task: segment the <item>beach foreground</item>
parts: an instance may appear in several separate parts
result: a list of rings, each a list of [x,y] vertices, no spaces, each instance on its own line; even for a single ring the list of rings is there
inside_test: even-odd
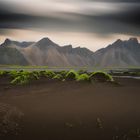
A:
[[[4,117],[0,120],[2,122],[0,126],[1,127],[0,136],[3,140],[23,140],[28,139],[33,140],[37,139],[38,140],[135,140],[140,139],[140,109],[139,111],[140,103],[139,101],[140,97],[140,80],[135,79],[123,78],[115,78],[116,81],[121,84],[103,83],[88,83],[72,81],[60,82],[62,81],[47,81],[44,77],[36,81],[32,81],[30,84],[24,85],[13,85],[9,84],[9,80],[5,77],[0,79],[0,112]],[[8,115],[5,113],[10,112]],[[2,119],[7,119],[4,121]]]

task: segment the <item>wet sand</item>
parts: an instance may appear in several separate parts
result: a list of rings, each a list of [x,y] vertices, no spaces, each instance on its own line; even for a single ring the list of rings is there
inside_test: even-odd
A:
[[[16,107],[23,115],[18,123],[19,129],[16,134],[10,134],[9,131],[6,135],[2,136],[2,140],[36,140],[86,140],[127,140],[135,140],[139,139],[138,135],[140,126],[140,80],[135,79],[117,78],[115,80],[121,84],[117,85],[109,83],[80,83],[71,81],[67,82],[53,81],[49,81],[43,78],[37,81],[32,81],[30,84],[22,86],[13,86],[9,84],[9,78],[0,78],[0,103],[2,103],[12,107]]]

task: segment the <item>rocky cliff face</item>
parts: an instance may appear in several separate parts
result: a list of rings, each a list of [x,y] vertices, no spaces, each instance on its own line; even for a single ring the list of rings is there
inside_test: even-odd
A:
[[[96,52],[95,51],[94,57],[96,61],[95,64],[97,66],[107,67],[108,66],[122,67],[125,66],[140,66],[140,44],[139,44],[137,39],[135,38],[130,38],[129,40],[125,41],[120,40],[120,39],[105,48],[101,49]]]
[[[4,43],[0,46],[3,48],[6,48],[10,50],[15,50],[22,56],[17,56],[20,58],[25,58],[26,61],[31,65],[39,65],[58,66],[89,66],[93,65],[93,59],[92,61],[93,53],[93,52],[85,48],[79,48],[81,47],[76,48],[72,48],[72,46],[70,45],[64,46],[60,46],[55,43],[48,38],[44,38],[36,42],[27,42],[21,43],[16,41],[12,41],[8,39],[6,39]],[[2,60],[1,64],[5,63],[5,60]],[[16,56],[12,58],[17,60]],[[9,64],[11,64],[13,63],[9,60]],[[5,52],[8,55],[6,49]],[[8,56],[7,60],[10,59]],[[23,65],[22,61],[20,64]],[[24,48],[23,46],[24,43]],[[24,63],[25,65],[25,62]]]
[[[21,52],[17,49],[19,47],[15,45],[12,41],[7,39],[0,47],[0,64],[9,65],[29,65],[29,63]]]
[[[20,42],[14,41],[7,39],[5,41],[0,47],[0,64],[6,64],[27,65],[38,65],[59,66],[88,66],[111,67],[115,66],[116,67],[136,66],[140,66],[140,45],[137,39],[135,38],[130,38],[129,40],[123,41],[119,39],[115,42],[112,44],[93,53],[93,52],[86,48],[76,47],[78,48],[72,48],[72,45],[60,46],[52,41],[48,38],[44,38],[36,42]]]

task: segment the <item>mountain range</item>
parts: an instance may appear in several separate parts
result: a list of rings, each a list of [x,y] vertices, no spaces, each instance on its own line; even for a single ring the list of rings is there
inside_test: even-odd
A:
[[[128,40],[124,40],[124,41],[119,39],[112,44],[111,44],[104,48],[100,49],[95,52],[93,52],[86,48],[82,48],[80,47],[74,48],[70,45],[61,46],[55,43],[51,40],[48,38],[44,38],[36,42],[20,42],[7,39],[0,45],[0,64],[9,65],[36,65],[40,66],[44,65],[51,66],[58,66],[62,67],[71,66],[86,66],[107,67],[119,67],[136,66],[140,66],[140,44],[137,39],[138,38],[131,38]]]

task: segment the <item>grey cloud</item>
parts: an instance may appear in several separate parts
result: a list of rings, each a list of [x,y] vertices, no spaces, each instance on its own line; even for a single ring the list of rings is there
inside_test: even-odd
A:
[[[87,1],[100,2],[114,2],[118,3],[119,2],[123,2],[136,3],[140,3],[140,0],[89,0]],[[85,1],[86,1],[87,0],[85,0]]]
[[[118,33],[136,35],[140,35],[140,4],[124,7],[124,9],[122,10],[115,13],[102,14],[98,15],[87,14],[71,13],[63,12],[65,13],[59,13],[60,15],[59,17],[45,16],[40,16],[29,14],[24,14],[13,11],[7,9],[10,9],[8,5],[2,5],[0,2],[0,34],[4,34],[4,30],[1,29],[33,29],[60,31],[67,31],[88,32],[107,35],[112,34]],[[131,2],[131,0],[117,0],[117,2],[121,2],[123,1],[127,2]],[[137,2],[139,1],[133,0],[133,2]],[[68,17],[72,17],[73,18],[68,18]],[[7,30],[6,31],[7,34]]]

